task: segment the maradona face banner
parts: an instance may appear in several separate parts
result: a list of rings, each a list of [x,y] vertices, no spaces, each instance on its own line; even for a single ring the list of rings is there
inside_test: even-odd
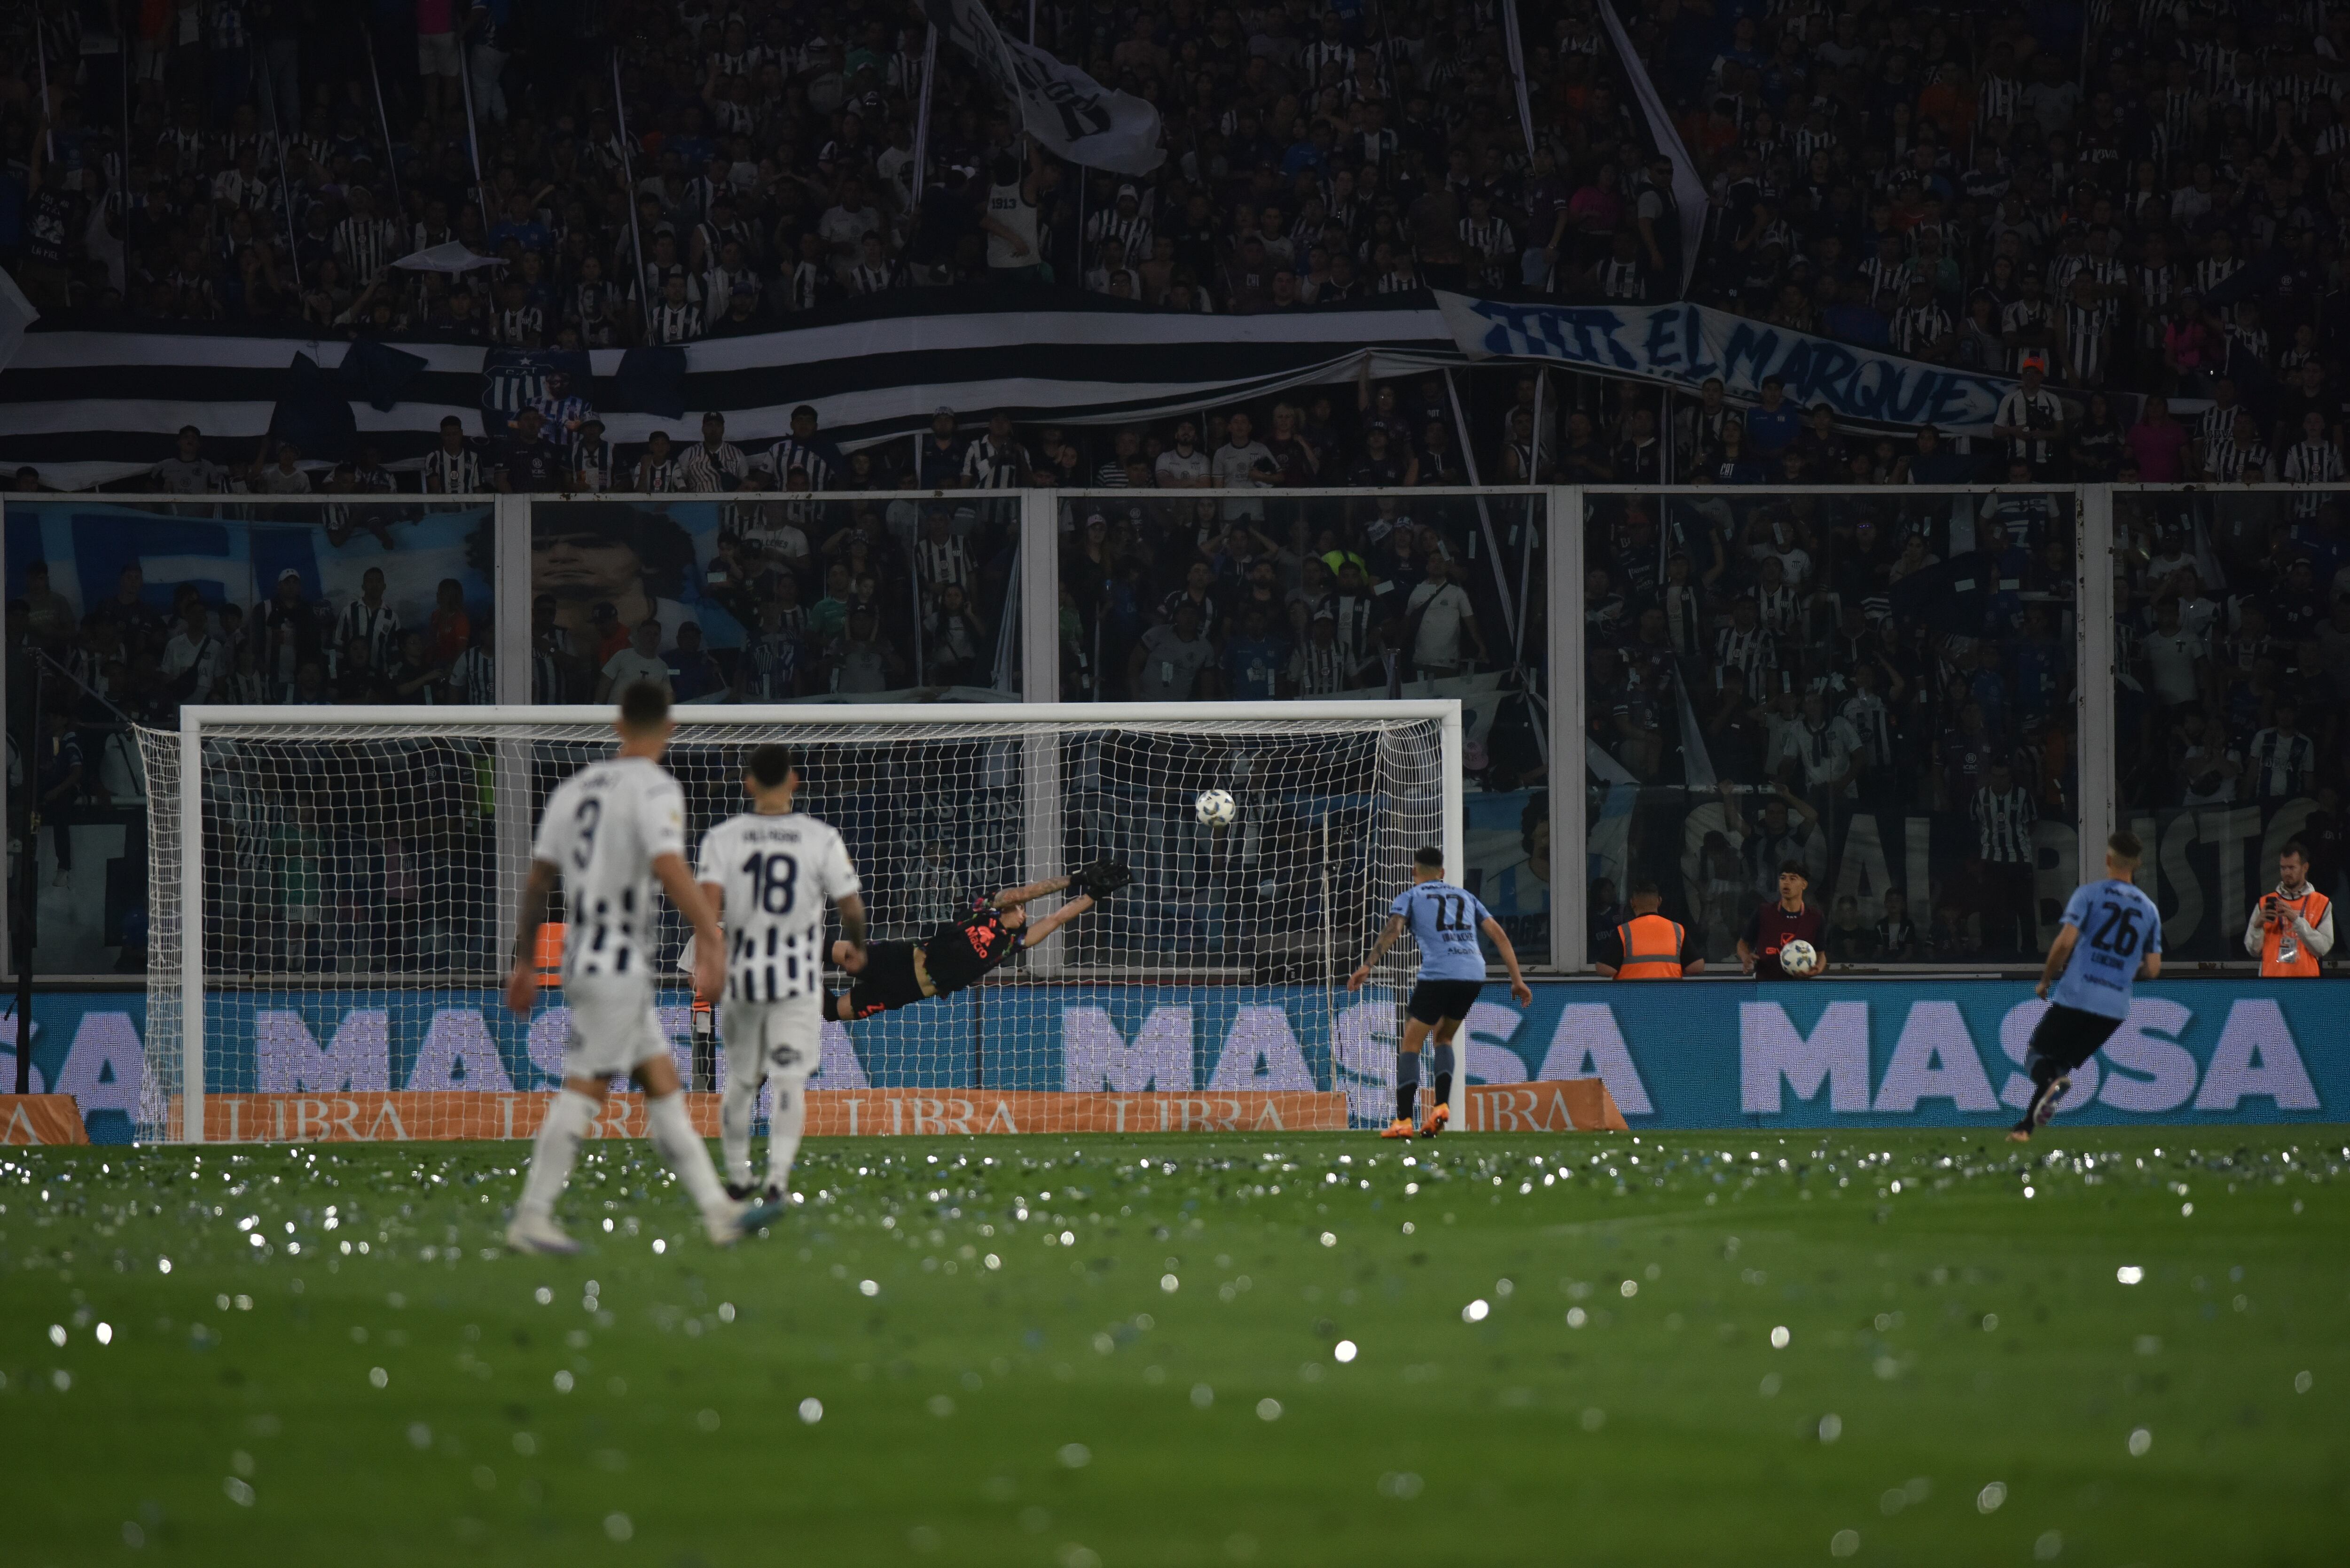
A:
[[[1464,1026],[1462,1062],[1471,1085],[1601,1078],[1631,1129],[1999,1127],[2012,1123],[2028,1098],[2024,1045],[2044,1006],[2019,981],[1536,984],[1531,1007],[1515,1008],[1503,985],[1490,986]],[[1303,986],[1174,987],[1015,983],[981,988],[849,1028],[827,1023],[816,1089],[1121,1096],[1342,1095],[1354,1126],[1381,1125],[1391,1113],[1397,1012],[1394,1002]],[[2350,1041],[2339,1025],[2350,982],[2209,980],[2143,986],[2128,1022],[2074,1078],[2058,1123],[2170,1125],[2340,1120],[2350,1111]],[[543,1094],[556,1082],[565,1013],[546,1007],[525,1026],[484,992],[453,991],[246,993],[216,1007],[208,1022],[207,1089],[215,1096]],[[43,993],[36,999],[35,1086],[75,1095],[95,1141],[124,1141],[140,1116],[145,1009],[138,993]],[[265,1107],[239,1117],[239,1137],[420,1136],[430,1130],[367,1113],[340,1131],[276,1119]],[[660,1010],[683,1073],[691,1069],[683,995]],[[0,1020],[0,1064],[13,1074],[11,1022]],[[845,1130],[889,1136],[879,1120]]]
[[[1472,359],[1497,358],[1554,361],[1601,375],[1699,389],[1708,379],[1721,379],[1728,397],[1743,403],[1755,400],[1766,377],[1782,379],[1786,397],[1798,410],[1826,402],[1841,423],[1907,427],[1931,424],[1950,434],[1990,434],[2000,400],[2017,385],[2012,379],[1947,368],[1775,327],[1697,305],[1580,306],[1507,303],[1437,291],[1437,302],[1460,349]]]

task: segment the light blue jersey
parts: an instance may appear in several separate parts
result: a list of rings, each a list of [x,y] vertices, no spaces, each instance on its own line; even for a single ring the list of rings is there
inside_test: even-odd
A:
[[[2078,929],[2078,940],[2048,998],[2056,1004],[2116,1019],[2126,1019],[2130,1009],[2135,977],[2147,952],[2161,952],[2161,918],[2153,898],[2131,882],[2109,879],[2082,885],[2067,902],[2061,921]]]
[[[1395,898],[1390,913],[1406,919],[1422,954],[1418,978],[1424,981],[1483,981],[1487,969],[1479,940],[1479,929],[1490,913],[1475,896],[1440,878],[1417,883]]]

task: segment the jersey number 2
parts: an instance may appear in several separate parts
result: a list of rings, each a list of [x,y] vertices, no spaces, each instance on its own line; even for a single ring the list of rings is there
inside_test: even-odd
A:
[[[770,917],[790,914],[795,903],[797,869],[795,858],[785,853],[764,854],[754,852],[743,863],[741,869],[753,879],[754,903]]]

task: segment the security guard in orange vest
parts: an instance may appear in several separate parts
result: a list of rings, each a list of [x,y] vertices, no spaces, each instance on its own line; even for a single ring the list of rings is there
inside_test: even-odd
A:
[[[2320,961],[2329,953],[2335,939],[2329,899],[2307,882],[2308,864],[2306,849],[2298,839],[2287,841],[2279,853],[2279,886],[2261,899],[2252,911],[2243,938],[2246,951],[2260,959],[2263,977],[2314,978],[2320,974]]]
[[[1599,958],[1594,966],[1604,975],[1619,980],[1675,979],[1703,971],[1704,959],[1690,955],[1691,934],[1688,928],[1658,913],[1662,898],[1654,881],[1641,879],[1630,884],[1629,900],[1633,914],[1629,920],[1601,935]]]
[[[535,965],[539,989],[560,989],[567,928],[565,922],[549,920],[539,925],[535,950]]]

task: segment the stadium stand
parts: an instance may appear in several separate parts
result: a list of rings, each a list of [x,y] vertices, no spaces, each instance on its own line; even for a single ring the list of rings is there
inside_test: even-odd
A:
[[[1003,684],[1016,502],[991,491],[1093,489],[1061,504],[1065,696],[1315,695],[1499,672],[1513,696],[1544,697],[1544,604],[1524,600],[1516,511],[1414,489],[1518,483],[1586,485],[1586,705],[1596,750],[1682,835],[1638,816],[1627,859],[1698,893],[1668,909],[1710,931],[1768,877],[1762,836],[1814,855],[1833,893],[1865,819],[1893,885],[1862,879],[1846,950],[1973,961],[2037,950],[2033,834],[2077,815],[2075,483],[2193,482],[2228,489],[2116,498],[2122,816],[2310,800],[2322,886],[2336,877],[2350,555],[2340,495],[2253,487],[2340,481],[2350,299],[2342,284],[2346,17],[2337,5],[1975,8],[1650,4],[1606,10],[1579,1],[1523,8],[1524,124],[1501,10],[1491,5],[998,6],[998,25],[1159,106],[1170,156],[1149,176],[1083,171],[1031,151],[972,61],[938,50],[926,169],[913,169],[925,27],[919,9],[743,4],[375,7],[347,26],[294,0],[148,7],[129,48],[55,0],[0,18],[0,256],[54,327],[436,341],[521,350],[659,348],[955,297],[1096,296],[1167,314],[1305,313],[1451,289],[1575,303],[1700,301],[1756,320],[2021,381],[1994,437],[1850,428],[1767,389],[1755,407],[1565,372],[1368,379],[1123,425],[1017,425],[987,409],[945,410],[933,436],[844,449],[822,428],[737,443],[691,413],[654,441],[610,443],[584,396],[554,384],[494,441],[459,427],[426,459],[226,449],[209,434],[118,485],[233,513],[246,495],[307,496],[338,544],[427,515],[421,492],[826,492],[831,500],[728,503],[714,561],[638,531],[646,603],[720,607],[743,635],[724,647],[674,613],[651,635],[567,599],[534,634],[536,696],[592,700],[641,634],[683,694],[753,699]],[[27,583],[24,636],[151,723],[192,699],[463,700],[482,615],[411,595],[401,630],[352,652],[357,587],[302,578],[206,619],[85,612]],[[1548,771],[1515,707],[1483,757],[1492,787],[1523,794]],[[456,275],[392,270],[394,257],[452,240],[507,265]],[[1142,491],[1391,488],[1391,499],[1141,495]],[[549,549],[608,538],[611,518],[548,511]],[[1706,223],[1680,234],[1675,144],[1706,191]],[[44,774],[96,790],[105,723],[91,719],[88,759]],[[992,192],[1014,210],[1030,254],[987,227]],[[1529,856],[1547,829],[1537,789],[1518,826]],[[1875,929],[1918,869],[1936,888]],[[1604,488],[1677,483],[1709,493],[1645,497]]]

